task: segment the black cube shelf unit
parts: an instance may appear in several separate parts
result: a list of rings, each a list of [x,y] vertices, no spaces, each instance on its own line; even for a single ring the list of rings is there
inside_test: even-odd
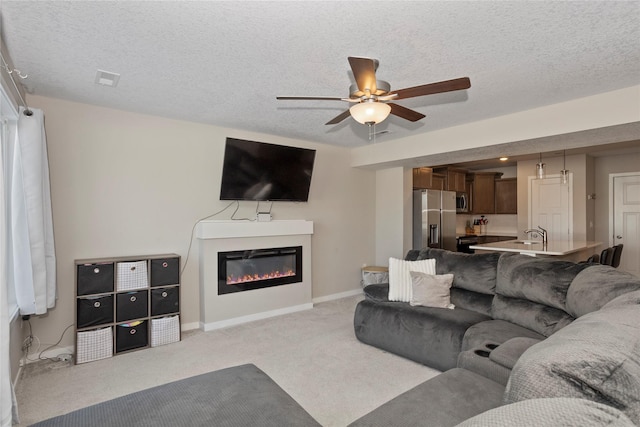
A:
[[[136,256],[75,260],[75,301],[76,364],[88,362],[101,359],[125,352],[172,343],[180,340],[180,256],[175,254]]]

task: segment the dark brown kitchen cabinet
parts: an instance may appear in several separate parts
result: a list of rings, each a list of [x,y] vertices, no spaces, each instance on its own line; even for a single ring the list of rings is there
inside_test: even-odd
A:
[[[443,174],[445,177],[445,181],[444,190],[450,191],[463,192],[465,191],[466,179],[466,170],[459,169],[448,167],[441,168],[435,168],[433,172]]]
[[[446,175],[438,173],[434,173],[433,169],[428,167],[422,167],[418,168],[413,168],[413,189],[428,189],[443,190],[445,189]]]
[[[431,189],[438,190],[444,190],[445,188],[446,177],[442,174],[436,173],[434,173],[432,179],[432,185]]]
[[[495,208],[495,180],[503,174],[496,172],[477,172],[472,175],[470,189],[470,198],[472,202],[472,213],[477,214],[491,214],[496,213]]]
[[[413,168],[413,189],[431,189],[433,184],[433,172],[432,168],[426,167],[422,167],[418,168]]]
[[[517,214],[517,178],[505,178],[495,180],[495,214]]]

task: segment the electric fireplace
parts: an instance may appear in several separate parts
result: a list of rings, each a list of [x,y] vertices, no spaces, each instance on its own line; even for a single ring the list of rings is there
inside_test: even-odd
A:
[[[218,295],[302,282],[302,246],[221,252],[218,252]]]

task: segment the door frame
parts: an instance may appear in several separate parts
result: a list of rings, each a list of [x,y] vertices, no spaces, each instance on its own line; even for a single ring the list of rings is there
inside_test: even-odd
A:
[[[640,176],[640,172],[627,172],[623,173],[609,173],[609,205],[608,214],[609,218],[607,246],[611,247],[615,244],[614,233],[615,235],[614,225],[614,221],[615,213],[614,209],[615,205],[614,194],[614,178],[633,176]]]

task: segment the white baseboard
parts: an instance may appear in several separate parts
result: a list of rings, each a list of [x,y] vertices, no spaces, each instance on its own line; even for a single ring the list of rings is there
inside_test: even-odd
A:
[[[296,312],[306,310],[313,308],[313,304],[311,303],[299,305],[253,314],[205,324],[201,322],[199,323],[199,327],[206,332],[227,327],[264,319],[277,316]]]
[[[348,297],[362,294],[363,292],[362,288],[352,290],[348,291],[329,295],[321,297],[313,298],[313,303],[316,304],[324,302],[331,301]]]
[[[206,324],[199,322],[182,323],[181,328],[182,332],[196,329],[201,329],[205,331],[209,331],[222,328],[281,315],[309,309],[313,308],[313,304],[321,303],[358,295],[363,293],[362,288],[352,290],[338,293],[312,299],[312,304],[306,304],[280,309],[244,316],[234,318]]]

